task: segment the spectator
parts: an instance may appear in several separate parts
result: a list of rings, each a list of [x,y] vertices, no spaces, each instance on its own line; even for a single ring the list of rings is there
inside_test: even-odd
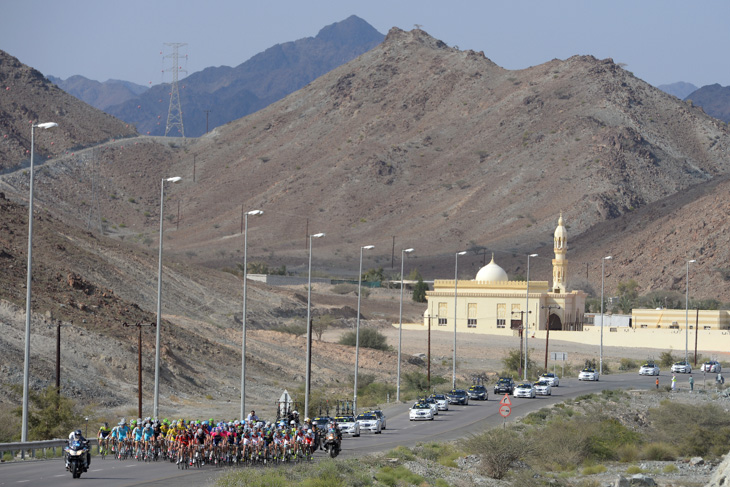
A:
[[[693,392],[694,384],[694,380],[691,374],[689,377],[690,394],[691,393]]]

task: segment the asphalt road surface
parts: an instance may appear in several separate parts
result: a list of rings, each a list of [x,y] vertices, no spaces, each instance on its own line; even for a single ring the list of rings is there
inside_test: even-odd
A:
[[[516,419],[543,407],[585,394],[599,392],[605,389],[649,389],[655,387],[655,377],[642,377],[632,373],[603,376],[599,382],[580,382],[574,378],[561,378],[560,387],[553,388],[552,395],[530,399],[509,397],[513,407],[510,415],[506,420],[498,413],[502,395],[494,396],[490,391],[489,401],[470,401],[468,406],[450,406],[450,411],[441,411],[434,421],[409,421],[408,412],[409,405],[394,405],[386,409],[388,427],[380,434],[364,433],[358,438],[344,437],[341,457],[354,457],[370,453],[390,450],[400,445],[413,446],[419,442],[454,440]],[[174,464],[167,462],[140,463],[134,460],[118,461],[108,457],[102,461],[99,457],[93,457],[89,471],[79,479],[73,479],[60,460],[33,461],[0,464],[0,487],[68,486],[89,485],[109,487],[150,486],[189,486],[212,485],[222,470],[211,467],[205,467],[201,469],[178,470]],[[661,380],[664,385],[668,379],[666,373]],[[316,457],[323,457],[325,453],[319,452]]]

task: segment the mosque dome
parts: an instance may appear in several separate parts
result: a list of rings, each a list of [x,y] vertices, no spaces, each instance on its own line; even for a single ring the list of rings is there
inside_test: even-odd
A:
[[[567,239],[567,233],[566,228],[564,225],[564,221],[561,213],[559,218],[558,225],[554,233],[554,238],[556,239],[560,238],[564,240]]]
[[[500,282],[509,280],[508,276],[504,269],[502,268],[494,262],[494,255],[492,255],[492,259],[490,263],[480,269],[477,274],[475,280],[477,281]]]

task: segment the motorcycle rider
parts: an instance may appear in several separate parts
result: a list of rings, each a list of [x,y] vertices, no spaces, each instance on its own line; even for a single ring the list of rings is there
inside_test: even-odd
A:
[[[78,442],[83,445],[86,449],[86,464],[84,468],[84,472],[88,471],[88,467],[90,466],[90,458],[89,443],[87,439],[83,435],[81,430],[77,429],[69,434],[68,443]],[[68,470],[69,466],[67,458],[66,469]]]

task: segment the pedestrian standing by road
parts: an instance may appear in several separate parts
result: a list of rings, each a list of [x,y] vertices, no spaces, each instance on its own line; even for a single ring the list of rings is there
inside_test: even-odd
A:
[[[656,388],[658,391],[659,387],[659,377],[657,377],[655,382],[656,384]]]
[[[676,375],[673,375],[671,381],[671,391],[674,392],[676,391]]]
[[[689,377],[690,394],[691,393],[693,392],[694,384],[694,380],[691,374]]]

